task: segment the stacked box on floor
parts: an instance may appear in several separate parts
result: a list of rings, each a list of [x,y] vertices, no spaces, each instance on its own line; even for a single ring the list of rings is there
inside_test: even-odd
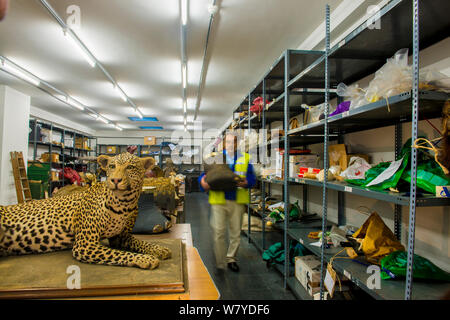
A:
[[[295,275],[298,280],[306,290],[310,296],[314,297],[314,295],[320,292],[320,281],[321,263],[319,258],[313,255],[303,256],[295,257]]]

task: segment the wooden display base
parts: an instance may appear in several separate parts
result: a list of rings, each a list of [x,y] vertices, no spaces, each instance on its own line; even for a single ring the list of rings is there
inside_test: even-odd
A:
[[[3,257],[0,260],[0,298],[4,299],[49,298],[69,298],[103,296],[150,294],[183,293],[188,291],[185,246],[180,239],[151,239],[157,243],[172,249],[172,258],[161,261],[159,267],[153,270],[146,270],[133,267],[126,267],[88,264],[77,261],[72,256],[71,250],[62,251],[43,254]],[[80,289],[67,289],[72,282],[74,272],[71,266],[79,267],[80,273]]]

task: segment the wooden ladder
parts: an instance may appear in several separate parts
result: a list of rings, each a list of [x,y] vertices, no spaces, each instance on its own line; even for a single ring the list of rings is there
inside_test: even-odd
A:
[[[22,152],[10,152],[11,159],[15,184],[18,203],[22,203],[32,201],[31,191],[30,188],[25,165]]]

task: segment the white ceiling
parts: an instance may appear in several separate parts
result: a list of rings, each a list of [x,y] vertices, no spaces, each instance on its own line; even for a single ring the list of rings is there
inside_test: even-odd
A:
[[[156,116],[160,121],[155,125],[161,125],[167,130],[183,130],[183,118],[180,57],[180,19],[179,0],[47,0],[65,22],[68,17],[67,6],[75,4],[81,8],[81,29],[74,31],[122,88],[128,96],[143,112],[145,116]],[[259,81],[270,65],[287,49],[296,49],[323,21],[327,2],[333,11],[343,0],[219,0],[220,9],[211,34],[208,59],[209,63],[198,117],[203,123],[203,129],[220,128],[252,87]],[[127,129],[136,129],[138,125],[129,121],[127,117],[135,115],[133,109],[119,98],[108,80],[98,67],[91,68],[64,35],[58,23],[37,0],[12,0],[6,17],[0,24],[0,54],[8,58],[93,109]],[[188,123],[193,120],[206,34],[209,21],[208,6],[212,0],[190,0],[187,37],[188,79]],[[43,92],[0,71],[0,84],[9,85],[31,96],[32,105],[96,130],[116,130],[109,126],[94,120],[84,113],[71,108]]]

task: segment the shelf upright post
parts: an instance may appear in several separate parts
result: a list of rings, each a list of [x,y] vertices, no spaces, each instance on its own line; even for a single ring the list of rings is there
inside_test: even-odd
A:
[[[251,223],[250,205],[251,203],[251,190],[249,190],[249,205],[247,206],[248,224],[248,240],[250,244]],[[251,90],[248,95],[248,110],[247,114],[248,120],[248,128],[250,128],[251,121],[250,118],[250,113],[251,95]],[[263,237],[264,239],[264,235],[263,233]],[[245,148],[245,145],[244,146]]]
[[[398,204],[394,205],[394,233],[397,239],[400,241],[401,240],[402,212],[402,207]],[[399,158],[402,146],[402,127],[401,123],[399,123],[395,125],[395,161]]]
[[[164,139],[164,138],[163,136],[162,141],[160,144],[159,159],[159,165],[162,170],[163,159],[162,161],[162,151]]]
[[[321,270],[320,293],[320,300],[323,300],[324,296],[324,284],[325,270],[324,265],[326,261],[324,256],[325,254],[326,237],[324,236],[326,232],[327,218],[327,192],[328,162],[328,144],[329,134],[328,130],[329,92],[329,80],[328,57],[330,50],[330,9],[329,5],[326,5],[326,22],[325,49],[325,104],[324,117],[325,115],[324,134],[324,170],[323,193],[323,205],[322,228],[322,232],[321,261]]]
[[[34,119],[34,126],[33,149],[33,161],[36,161],[37,155],[37,119]]]
[[[73,147],[72,152],[73,150],[73,155],[71,156],[75,157],[76,155],[75,151],[76,152],[75,148],[76,150],[76,132],[74,132],[73,135]]]
[[[52,146],[53,142],[52,140],[53,134],[53,123],[50,123],[50,129],[51,135],[49,143],[49,157],[50,171],[50,175],[52,170],[53,166],[52,157],[53,150]],[[52,194],[52,182],[50,178],[49,181],[49,195],[51,198]]]
[[[289,276],[289,265],[290,261],[289,252],[290,251],[288,239],[289,215],[289,187],[288,183],[289,173],[289,156],[290,152],[289,147],[289,137],[287,133],[289,126],[289,103],[290,101],[288,84],[290,79],[290,50],[286,50],[284,54],[285,63],[284,70],[284,90],[285,94],[284,101],[284,123],[283,127],[285,133],[284,146],[284,210],[285,214],[284,225],[285,225],[284,232],[285,263],[284,273],[284,288],[287,289],[287,279]]]
[[[62,138],[62,149],[61,147],[62,153],[62,184],[63,188],[65,186],[64,182],[64,178],[65,160],[65,130],[63,127]]]
[[[345,213],[345,196],[344,192],[340,191],[338,191],[338,225],[341,226],[346,224]],[[340,133],[338,137],[338,143],[343,145],[344,141],[343,137]],[[338,103],[340,103],[339,100]]]
[[[413,147],[411,149],[411,173],[410,194],[409,217],[409,224],[407,262],[406,277],[405,300],[411,300],[414,256],[415,226],[416,201],[417,163],[417,149]],[[414,143],[418,135],[418,124],[419,102],[418,96],[419,82],[419,0],[412,0],[413,6],[413,72],[412,95],[412,122],[411,143]]]
[[[266,108],[266,80],[264,77],[263,82],[263,88],[262,92],[263,96],[262,121],[262,129],[263,137],[262,141],[264,146],[258,148],[257,153],[262,152],[262,155],[259,156],[260,161],[262,161],[262,165],[265,166],[267,158],[266,159],[267,153],[267,146],[264,144],[267,140],[265,127],[266,125],[266,116],[265,112]],[[261,181],[261,186],[262,208],[262,246],[263,250],[266,250],[265,231],[265,223],[264,219],[265,215],[265,183],[263,178]],[[258,140],[262,140],[258,136]]]

